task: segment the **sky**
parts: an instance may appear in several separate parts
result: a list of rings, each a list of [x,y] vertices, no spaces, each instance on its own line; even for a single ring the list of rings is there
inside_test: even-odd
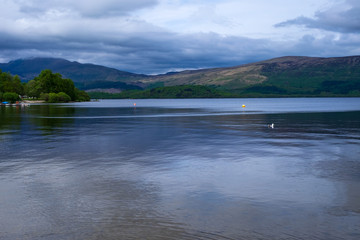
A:
[[[93,63],[135,73],[157,74],[188,69],[195,69],[234,66],[284,56],[338,57],[343,56],[360,55],[360,0],[190,0],[35,0],[0,0],[1,11],[0,18],[0,59],[2,63],[21,58],[46,57],[62,58],[83,63]]]

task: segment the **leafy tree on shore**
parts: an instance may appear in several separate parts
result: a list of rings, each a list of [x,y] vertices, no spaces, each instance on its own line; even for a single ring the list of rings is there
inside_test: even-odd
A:
[[[83,91],[85,90],[80,90],[76,88],[75,89],[75,93],[77,101],[90,101],[90,97],[87,92]]]
[[[42,93],[56,93],[63,92],[70,96],[71,100],[76,101],[75,88],[74,83],[69,79],[63,79],[60,73],[54,73],[50,70],[43,70],[40,74],[28,83],[26,89],[26,94],[31,97],[39,98]]]
[[[28,97],[35,98],[39,98],[42,92],[42,89],[39,83],[34,80],[30,80],[25,86],[25,92]]]
[[[19,76],[15,75],[16,76],[13,76],[9,73],[2,72],[0,69],[0,92],[6,93],[7,92],[11,92],[16,93],[19,95],[23,95],[24,93],[24,87],[20,80]]]
[[[70,96],[63,92],[59,92],[61,93],[50,93],[44,98],[48,99],[46,101],[50,103],[63,102],[67,102],[71,101],[71,100]]]
[[[54,73],[50,70],[43,70],[40,74],[28,83],[25,88],[25,92],[27,96],[37,98],[41,98],[49,102],[57,102],[80,101],[89,101],[90,99],[86,92],[78,90],[74,85],[73,81],[69,79],[65,79],[58,73]]]
[[[18,94],[13,92],[7,92],[3,94],[2,95],[2,99],[3,101],[7,101],[13,103],[19,100],[20,100],[20,98]]]
[[[22,84],[20,79],[17,75],[13,76],[9,73],[5,73],[0,70],[0,100],[13,101],[19,100],[19,96],[27,95],[28,97],[44,99],[46,101],[57,102],[80,101],[90,101],[89,95],[84,91],[75,88],[73,81],[69,79],[65,79],[58,73],[54,73],[50,70],[44,70],[36,77],[32,80],[27,83]]]

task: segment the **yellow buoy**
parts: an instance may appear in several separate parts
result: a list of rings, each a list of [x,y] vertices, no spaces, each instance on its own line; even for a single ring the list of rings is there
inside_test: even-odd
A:
[[[246,107],[243,103],[242,107],[245,108]]]

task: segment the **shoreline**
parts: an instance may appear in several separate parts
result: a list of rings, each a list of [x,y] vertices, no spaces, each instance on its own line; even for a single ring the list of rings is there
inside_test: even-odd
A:
[[[9,102],[0,102],[0,105],[3,106],[22,106],[26,105],[27,106],[31,104],[36,104],[45,103],[45,101],[43,100],[25,100],[23,101],[17,101],[13,103]]]
[[[22,103],[45,103],[45,101],[43,100],[23,100]]]

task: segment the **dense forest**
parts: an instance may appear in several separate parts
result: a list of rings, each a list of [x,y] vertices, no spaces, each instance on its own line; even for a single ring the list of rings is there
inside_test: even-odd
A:
[[[58,73],[54,73],[50,70],[43,70],[38,76],[31,80],[27,83],[22,83],[20,79],[17,75],[13,76],[9,73],[3,72],[0,69],[0,101],[6,101],[13,102],[21,100],[21,98],[25,97],[27,98],[43,100],[47,102],[58,102],[81,101],[89,101],[90,99],[89,95],[84,91],[77,89],[71,79],[65,79]]]
[[[138,99],[155,98],[159,99],[170,98],[219,98],[234,97],[238,97],[238,96],[206,86],[196,85],[180,85],[182,86],[177,86],[159,87],[150,89],[142,90],[129,90],[121,92],[122,93],[113,94],[101,92],[90,92],[89,94],[92,98],[107,99]]]
[[[318,90],[305,92],[306,91],[289,91],[288,89],[279,87],[275,85],[265,84],[260,84],[240,89],[237,91],[231,91],[223,88],[198,85],[186,85],[159,87],[142,90],[126,90],[120,93],[95,92],[88,92],[88,93],[92,99],[142,99],[187,98],[242,98],[246,97],[251,98],[258,97],[256,98],[277,97],[359,97],[360,95],[360,85],[352,83],[344,84],[342,81],[338,86],[336,81],[332,81],[326,85],[325,84],[321,91]],[[330,89],[329,92],[325,90]]]

